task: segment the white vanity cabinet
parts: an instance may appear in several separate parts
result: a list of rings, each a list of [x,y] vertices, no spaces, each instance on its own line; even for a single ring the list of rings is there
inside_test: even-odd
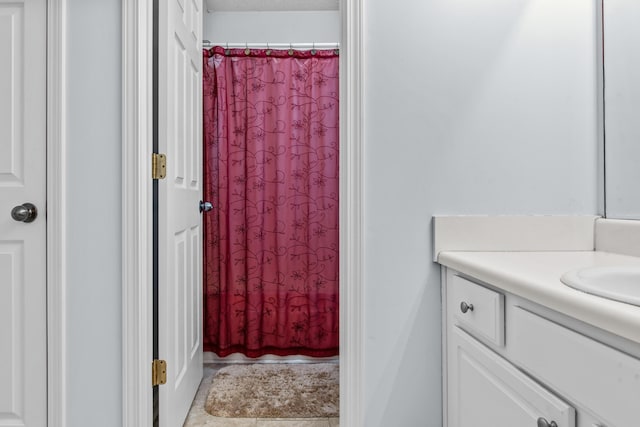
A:
[[[640,427],[640,360],[632,353],[640,347],[633,343],[622,352],[610,345],[619,341],[615,336],[605,337],[602,331],[592,328],[600,341],[589,337],[589,328],[578,322],[565,321],[564,316],[471,278],[465,277],[448,268],[443,268],[443,315],[444,413],[445,427],[555,427]],[[579,332],[572,328],[578,324]]]

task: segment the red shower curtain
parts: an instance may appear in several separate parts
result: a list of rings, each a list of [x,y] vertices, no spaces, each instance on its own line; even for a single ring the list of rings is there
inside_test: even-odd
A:
[[[214,205],[214,210],[204,215],[204,349],[223,356],[238,352],[254,358],[266,354],[287,355],[330,356],[338,354],[338,212],[338,166],[339,162],[338,95],[338,57],[335,51],[251,50],[215,48],[204,51],[204,194]]]

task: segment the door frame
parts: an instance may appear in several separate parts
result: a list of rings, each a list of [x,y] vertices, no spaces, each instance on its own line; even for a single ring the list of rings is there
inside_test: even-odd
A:
[[[152,398],[151,375],[152,345],[152,231],[151,227],[152,201],[152,181],[150,177],[150,156],[152,152],[152,39],[153,19],[152,0],[128,1],[122,0],[122,75],[123,79],[122,134],[122,221],[123,373],[123,427],[150,427],[152,423]],[[363,0],[341,1],[342,32],[340,66],[340,319],[340,403],[341,423],[351,427],[363,426],[364,309],[363,298],[364,225],[363,110],[364,59],[363,38]]]
[[[151,155],[153,148],[153,0],[128,1],[122,0],[122,203],[122,370],[123,427],[151,427],[153,420],[151,366],[153,358],[153,281],[152,263],[153,259],[153,234],[152,225],[153,197],[151,173]]]
[[[65,217],[66,195],[66,60],[66,0],[48,0],[47,4],[46,89],[47,98],[46,105],[46,239],[47,344],[47,418],[49,427],[63,427],[67,425],[67,389],[66,385],[67,371],[66,356],[66,224]]]

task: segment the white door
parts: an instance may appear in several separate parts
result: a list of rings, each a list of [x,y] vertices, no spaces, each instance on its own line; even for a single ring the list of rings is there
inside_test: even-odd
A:
[[[159,182],[159,358],[167,361],[167,384],[159,386],[160,426],[167,427],[182,426],[202,377],[203,367],[202,320],[202,231],[199,205],[202,195],[202,101],[202,58],[201,47],[202,11],[201,0],[169,0],[159,2],[159,151],[167,156],[166,178]]]
[[[45,129],[46,110],[46,0],[0,0],[0,426],[46,427],[47,404],[46,337],[46,269],[45,223],[46,195],[45,179],[46,151]],[[28,202],[37,207],[37,217],[31,222],[17,222],[11,215],[13,208]],[[14,213],[17,218],[26,218],[29,210],[19,209]]]

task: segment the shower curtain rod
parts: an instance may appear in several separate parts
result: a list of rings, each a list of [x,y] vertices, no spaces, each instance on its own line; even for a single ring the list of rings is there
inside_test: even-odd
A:
[[[300,50],[311,49],[316,49],[320,50],[327,49],[339,49],[340,44],[336,42],[332,43],[280,43],[252,42],[232,43],[228,42],[220,43],[214,43],[207,40],[203,40],[203,48],[210,48],[214,46],[221,46],[227,48],[239,48],[262,49],[296,49]]]

